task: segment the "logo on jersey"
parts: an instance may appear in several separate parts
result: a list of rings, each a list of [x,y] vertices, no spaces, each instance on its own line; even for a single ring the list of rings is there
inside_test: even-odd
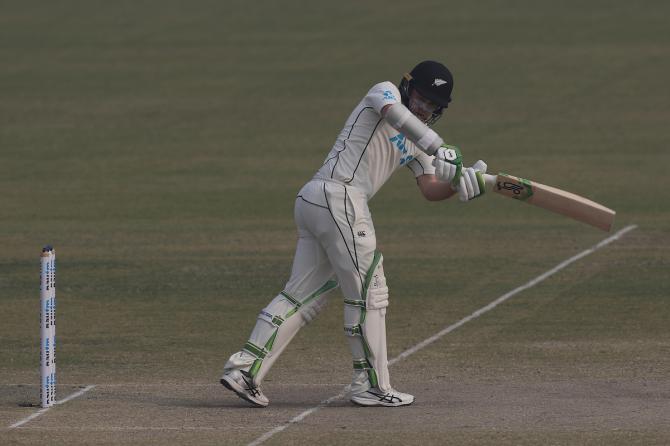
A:
[[[385,90],[384,92],[383,90],[383,98],[386,100],[390,100],[397,101],[397,100],[393,93],[389,90]]]
[[[400,161],[400,165],[404,165],[413,159],[412,155],[405,156],[408,151],[405,143],[406,139],[405,135],[402,132],[388,139],[395,144],[396,148],[400,151],[402,155]]]
[[[436,78],[432,84],[432,86],[434,86],[438,87],[442,85],[447,84],[447,81],[444,80],[439,78]]]
[[[366,232],[361,230],[357,232],[358,237],[366,237]]]

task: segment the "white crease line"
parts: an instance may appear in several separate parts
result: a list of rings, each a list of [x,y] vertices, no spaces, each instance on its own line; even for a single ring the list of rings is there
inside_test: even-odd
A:
[[[539,283],[578,260],[594,252],[619,239],[627,233],[637,228],[637,225],[629,225],[616,233],[593,246],[566,260],[560,263],[553,268],[540,275],[526,283],[506,293],[490,303],[457,322],[445,328],[436,334],[408,349],[389,361],[389,366],[398,362],[413,354],[472,320],[491,310],[520,292],[530,288]],[[276,427],[251,442],[246,446],[258,446],[276,434],[281,432],[291,425],[299,422],[316,411],[334,401],[344,397],[347,393],[347,387],[342,392],[335,396],[323,401],[318,405],[307,410],[301,413],[284,424]]]
[[[52,407],[43,408],[34,413],[27,417],[9,426],[9,429],[14,429],[19,427],[37,418],[45,413],[55,406],[50,406]],[[69,401],[82,395],[96,386],[94,385],[90,385],[76,392],[61,400],[56,401],[54,404],[59,405],[63,404]]]
[[[212,431],[225,432],[233,429],[244,430],[249,430],[249,424],[234,426],[225,424],[218,427],[206,426],[94,426],[72,427],[40,426],[34,426],[22,428],[21,430],[57,432],[100,432],[133,431]]]
[[[20,421],[9,426],[9,429],[12,429],[17,428],[40,416],[44,413],[50,409],[50,407],[46,407],[48,408],[43,408],[34,413]]]
[[[324,406],[334,401],[344,397],[348,393],[349,385],[344,390],[337,395],[322,401],[319,405],[305,411],[293,418],[283,425],[278,426],[259,437],[255,440],[248,444],[248,446],[254,446],[259,445],[278,433],[279,433],[286,429],[289,425],[297,423],[301,421]]]
[[[389,366],[407,357],[451,332],[468,322],[491,310],[500,304],[517,294],[536,285],[572,263],[621,238],[624,234],[638,227],[635,225],[630,225],[617,232],[617,233],[586,250],[558,264],[558,265],[533,279],[525,284],[518,287],[501,296],[492,302],[469,315],[416,345],[403,352],[396,357],[389,361]]]
[[[79,391],[74,393],[62,400],[59,400],[54,403],[57,405],[63,404],[69,401],[82,395],[97,386],[93,385],[89,385]]]
[[[96,384],[95,387],[99,390],[106,388],[119,388],[144,387],[148,388],[179,387],[185,388],[198,387],[208,388],[210,387],[220,389],[221,385],[218,381],[207,383],[184,383],[180,382],[138,383],[133,382],[123,383],[116,383]],[[273,388],[282,386],[287,387],[317,387],[321,388],[330,386],[339,387],[347,385],[347,383],[281,383],[266,379],[265,383],[270,384]],[[5,387],[39,387],[39,384],[31,383],[8,383],[6,384],[0,384],[0,388]]]
[[[118,383],[98,384],[96,385],[98,389],[111,388],[125,388],[142,387],[151,388],[155,387],[160,388],[166,387],[199,388],[215,388],[220,389],[221,385],[217,380],[216,382],[206,383],[181,383],[175,382],[153,383]],[[267,380],[263,381],[273,387],[317,387],[321,388],[329,386],[338,387],[347,385],[345,383],[331,383],[327,384],[319,383],[283,383]]]

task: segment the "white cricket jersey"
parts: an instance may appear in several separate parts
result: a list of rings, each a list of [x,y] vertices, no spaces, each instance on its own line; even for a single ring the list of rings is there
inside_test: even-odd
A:
[[[317,172],[313,179],[326,179],[352,186],[364,192],[369,200],[397,169],[403,166],[409,167],[416,177],[425,174],[434,174],[435,169],[432,165],[433,158],[420,150],[400,132],[396,130],[381,117],[381,111],[384,106],[400,102],[400,93],[393,83],[386,81],[373,86],[352,112],[336,140],[323,165]]]

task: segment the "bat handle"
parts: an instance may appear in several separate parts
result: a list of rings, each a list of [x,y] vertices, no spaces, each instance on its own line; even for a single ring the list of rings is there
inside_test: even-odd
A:
[[[483,175],[485,182],[488,187],[492,187],[496,185],[497,179],[497,175],[492,175],[484,173]]]

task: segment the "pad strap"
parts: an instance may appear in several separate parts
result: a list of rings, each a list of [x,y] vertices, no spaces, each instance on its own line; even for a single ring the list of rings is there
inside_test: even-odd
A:
[[[372,387],[378,387],[378,380],[377,375],[373,367],[370,362],[366,358],[361,360],[353,360],[353,366],[354,370],[364,371],[368,374],[368,378]]]
[[[250,342],[248,342],[244,344],[243,350],[261,360],[265,358],[268,353],[268,351],[266,348],[260,347]]]

